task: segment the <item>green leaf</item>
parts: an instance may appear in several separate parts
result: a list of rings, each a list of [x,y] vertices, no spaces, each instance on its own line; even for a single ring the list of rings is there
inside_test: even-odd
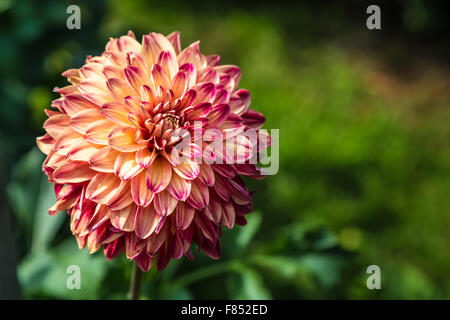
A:
[[[16,218],[24,234],[27,236],[32,233],[35,210],[38,199],[41,178],[43,175],[41,166],[44,159],[43,155],[37,148],[33,148],[24,155],[23,155],[14,167],[12,171],[11,181],[7,187],[7,193],[9,202],[11,205]]]
[[[235,289],[235,297],[232,298],[234,299],[265,300],[271,299],[271,293],[266,287],[260,274],[255,270],[249,267],[239,263],[235,265],[234,264],[233,269],[240,275],[238,282],[234,285]]]
[[[268,269],[272,271],[283,278],[290,279],[295,277],[302,273],[305,273],[306,271],[305,267],[303,266],[300,258],[284,256],[276,256],[258,255],[253,257],[252,256],[252,261],[260,266]]]
[[[338,283],[340,276],[341,270],[344,264],[343,257],[333,255],[317,254],[308,254],[301,257],[300,262],[302,266],[314,275],[321,284],[325,287],[330,287]]]
[[[18,276],[26,298],[30,298],[35,294],[42,293],[60,299],[93,299],[98,298],[99,289],[103,279],[106,274],[108,261],[100,254],[91,255],[85,250],[79,250],[75,240],[71,238],[55,248],[42,252],[31,254],[23,260],[18,269]],[[69,289],[66,284],[67,280],[72,274],[67,272],[68,267],[72,265],[80,267],[80,275],[81,285],[80,289]]]
[[[48,213],[48,209],[55,203],[56,199],[52,186],[47,180],[46,176],[42,175],[40,183],[39,196],[38,196],[35,214],[33,230],[32,250],[34,253],[45,250],[50,244],[64,221],[65,221],[66,215],[61,212],[55,216],[50,216]]]
[[[236,238],[236,243],[238,247],[242,250],[246,248],[249,244],[255,235],[261,225],[262,217],[261,213],[258,211],[256,211],[246,216],[247,221],[247,225],[243,226],[245,227],[240,228],[239,232]]]
[[[330,287],[336,284],[339,280],[339,278],[344,262],[343,258],[335,255],[325,254],[310,253],[298,257],[276,256],[263,255],[253,256],[252,261],[260,266],[267,268],[278,275],[287,279],[297,279],[306,277],[313,278],[321,285],[325,287]]]
[[[23,232],[27,236],[31,235],[31,248],[33,252],[43,251],[51,243],[65,218],[65,215],[61,213],[55,216],[48,216],[48,210],[56,201],[52,185],[48,181],[47,177],[42,171],[43,155],[35,146],[19,160],[13,170],[12,180],[8,186],[8,196],[14,212]]]

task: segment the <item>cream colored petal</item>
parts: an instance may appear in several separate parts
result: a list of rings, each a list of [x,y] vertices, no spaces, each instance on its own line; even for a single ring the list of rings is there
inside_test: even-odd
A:
[[[111,210],[110,219],[112,225],[120,230],[129,232],[134,231],[134,223],[137,207],[133,202],[132,204],[120,210]]]
[[[142,55],[146,61],[148,66],[152,65],[156,62],[157,58],[161,51],[169,51],[175,58],[176,54],[171,42],[163,35],[158,33],[151,33],[143,36],[142,45]]]
[[[87,127],[86,132],[86,140],[92,143],[100,145],[108,145],[108,137],[112,130],[117,127],[117,124],[107,119],[103,119],[92,123]]]
[[[145,146],[139,144],[135,141],[134,137],[136,133],[136,129],[128,127],[120,127],[113,129],[108,137],[108,144],[113,148],[119,151],[124,152],[134,152],[145,147]]]
[[[119,187],[121,181],[114,174],[108,173],[98,173],[90,182],[86,190],[86,198],[101,204],[107,204],[110,199],[114,196]]]
[[[138,207],[135,218],[134,225],[136,235],[141,239],[145,239],[149,237],[155,230],[162,217],[156,212],[153,206],[146,207]]]
[[[104,119],[103,115],[101,114],[100,109],[89,109],[85,110],[82,110],[77,113],[71,118],[69,123],[72,128],[82,134],[85,134],[89,125],[94,122]]]
[[[115,162],[114,167],[114,171],[117,176],[121,179],[126,181],[131,179],[141,172],[144,168],[137,163],[135,159],[135,153],[132,152],[128,153],[120,153]]]
[[[162,156],[158,156],[147,170],[147,185],[148,189],[155,193],[160,192],[166,188],[170,182],[172,173],[172,167],[168,161]]]
[[[108,146],[101,149],[96,153],[90,157],[89,162],[91,168],[96,171],[108,173],[114,173],[114,164],[119,154],[119,152],[115,150]]]
[[[149,205],[153,199],[154,194],[147,188],[146,177],[146,171],[143,171],[132,179],[131,182],[131,193],[134,201],[138,206],[142,206],[145,207]]]
[[[60,135],[60,133],[66,129],[69,123],[70,117],[66,114],[59,114],[53,116],[49,118],[44,122],[43,127],[51,137],[56,138]]]
[[[86,181],[91,179],[95,176],[96,172],[90,169],[88,163],[84,162],[67,161],[61,164],[54,172],[53,176],[55,181],[59,183],[78,183]]]

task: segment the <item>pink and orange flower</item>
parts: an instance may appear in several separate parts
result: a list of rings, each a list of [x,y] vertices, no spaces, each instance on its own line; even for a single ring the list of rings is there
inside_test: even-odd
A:
[[[87,245],[91,254],[102,248],[108,260],[124,253],[144,271],[150,270],[155,258],[159,270],[165,269],[171,258],[192,257],[191,245],[192,241],[210,257],[216,259],[222,254],[219,239],[223,226],[246,225],[245,215],[253,210],[251,195],[241,176],[262,178],[262,171],[255,163],[259,152],[268,146],[270,137],[261,133],[260,129],[265,120],[262,114],[249,108],[250,96],[246,89],[237,89],[241,75],[240,68],[230,65],[219,65],[220,57],[216,55],[204,56],[199,50],[199,41],[181,50],[179,32],[174,32],[166,37],[155,32],[144,36],[141,44],[136,40],[134,34],[130,33],[117,39],[110,39],[102,56],[88,57],[81,69],[70,69],[63,73],[71,84],[54,90],[62,96],[53,101],[51,110],[46,110],[45,135],[36,139],[40,150],[47,155],[42,169],[54,185],[57,201],[48,211],[52,215],[66,209],[71,221],[71,230],[77,240],[80,249]],[[250,130],[256,133],[257,139],[248,138]],[[216,142],[221,142],[222,148],[217,148]]]

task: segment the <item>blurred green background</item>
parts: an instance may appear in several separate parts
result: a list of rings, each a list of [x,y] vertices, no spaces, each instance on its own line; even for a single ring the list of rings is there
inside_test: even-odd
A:
[[[236,0],[224,2],[204,1],[60,1],[0,0],[0,151],[0,185],[2,189],[0,244],[1,297],[39,299],[125,299],[132,266],[123,257],[107,263],[101,252],[90,256],[87,250],[78,251],[65,214],[49,217],[46,210],[54,201],[53,190],[40,170],[44,156],[35,147],[35,137],[43,134],[44,111],[57,96],[51,89],[65,84],[61,71],[82,65],[87,54],[100,55],[109,37],[121,35],[132,29],[138,37],[152,31],[168,34],[176,29],[181,32],[183,47],[200,39],[202,53],[222,55],[222,63],[239,65],[243,73],[240,87],[248,89],[252,96],[252,107],[264,113],[267,119],[265,128],[280,128],[280,169],[278,174],[250,184],[255,191],[254,212],[248,216],[249,225],[223,232],[223,259],[214,262],[201,253],[195,261],[173,260],[165,271],[159,273],[153,269],[144,276],[142,298],[155,299],[212,298],[240,299],[450,299],[450,143],[449,3],[445,1],[377,1],[381,8],[382,30],[371,31],[366,28],[366,8],[371,3],[363,1],[274,3],[261,1],[244,4]],[[367,267],[373,263],[381,267],[381,291],[366,288]],[[81,266],[81,290],[66,289],[67,267],[73,264]],[[72,3],[81,7],[81,30],[68,30],[66,9]],[[14,285],[15,262],[20,290]]]

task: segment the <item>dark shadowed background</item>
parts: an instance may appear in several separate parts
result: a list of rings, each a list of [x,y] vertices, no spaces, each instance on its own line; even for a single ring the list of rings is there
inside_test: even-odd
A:
[[[449,1],[348,1],[344,3],[324,1],[269,2],[215,1],[62,1],[0,0],[0,193],[0,298],[58,299],[125,299],[132,266],[123,257],[107,263],[101,252],[90,256],[86,248],[79,252],[65,213],[50,218],[46,212],[54,200],[53,191],[41,171],[43,156],[35,146],[35,137],[43,134],[44,111],[57,96],[52,87],[65,85],[61,71],[82,66],[86,55],[100,55],[110,36],[120,36],[133,29],[138,38],[151,31],[167,34],[175,30],[181,31],[183,47],[198,39],[203,53],[221,55],[223,64],[238,64],[243,73],[240,87],[248,89],[252,96],[252,107],[266,115],[266,128],[280,128],[280,172],[260,182],[249,182],[255,193],[255,212],[249,215],[249,225],[224,231],[222,260],[214,261],[200,253],[195,261],[174,260],[163,273],[153,269],[144,276],[143,297],[150,299],[214,298],[243,299],[287,298],[292,299],[341,298],[348,299],[450,299],[450,107],[450,56]],[[371,31],[366,28],[366,8],[370,3],[381,6],[382,29]],[[367,267],[373,263],[381,268],[381,291],[366,288]],[[68,30],[66,9],[71,3],[81,7],[81,30]],[[79,265],[81,269],[81,290],[66,289],[68,265]]]

